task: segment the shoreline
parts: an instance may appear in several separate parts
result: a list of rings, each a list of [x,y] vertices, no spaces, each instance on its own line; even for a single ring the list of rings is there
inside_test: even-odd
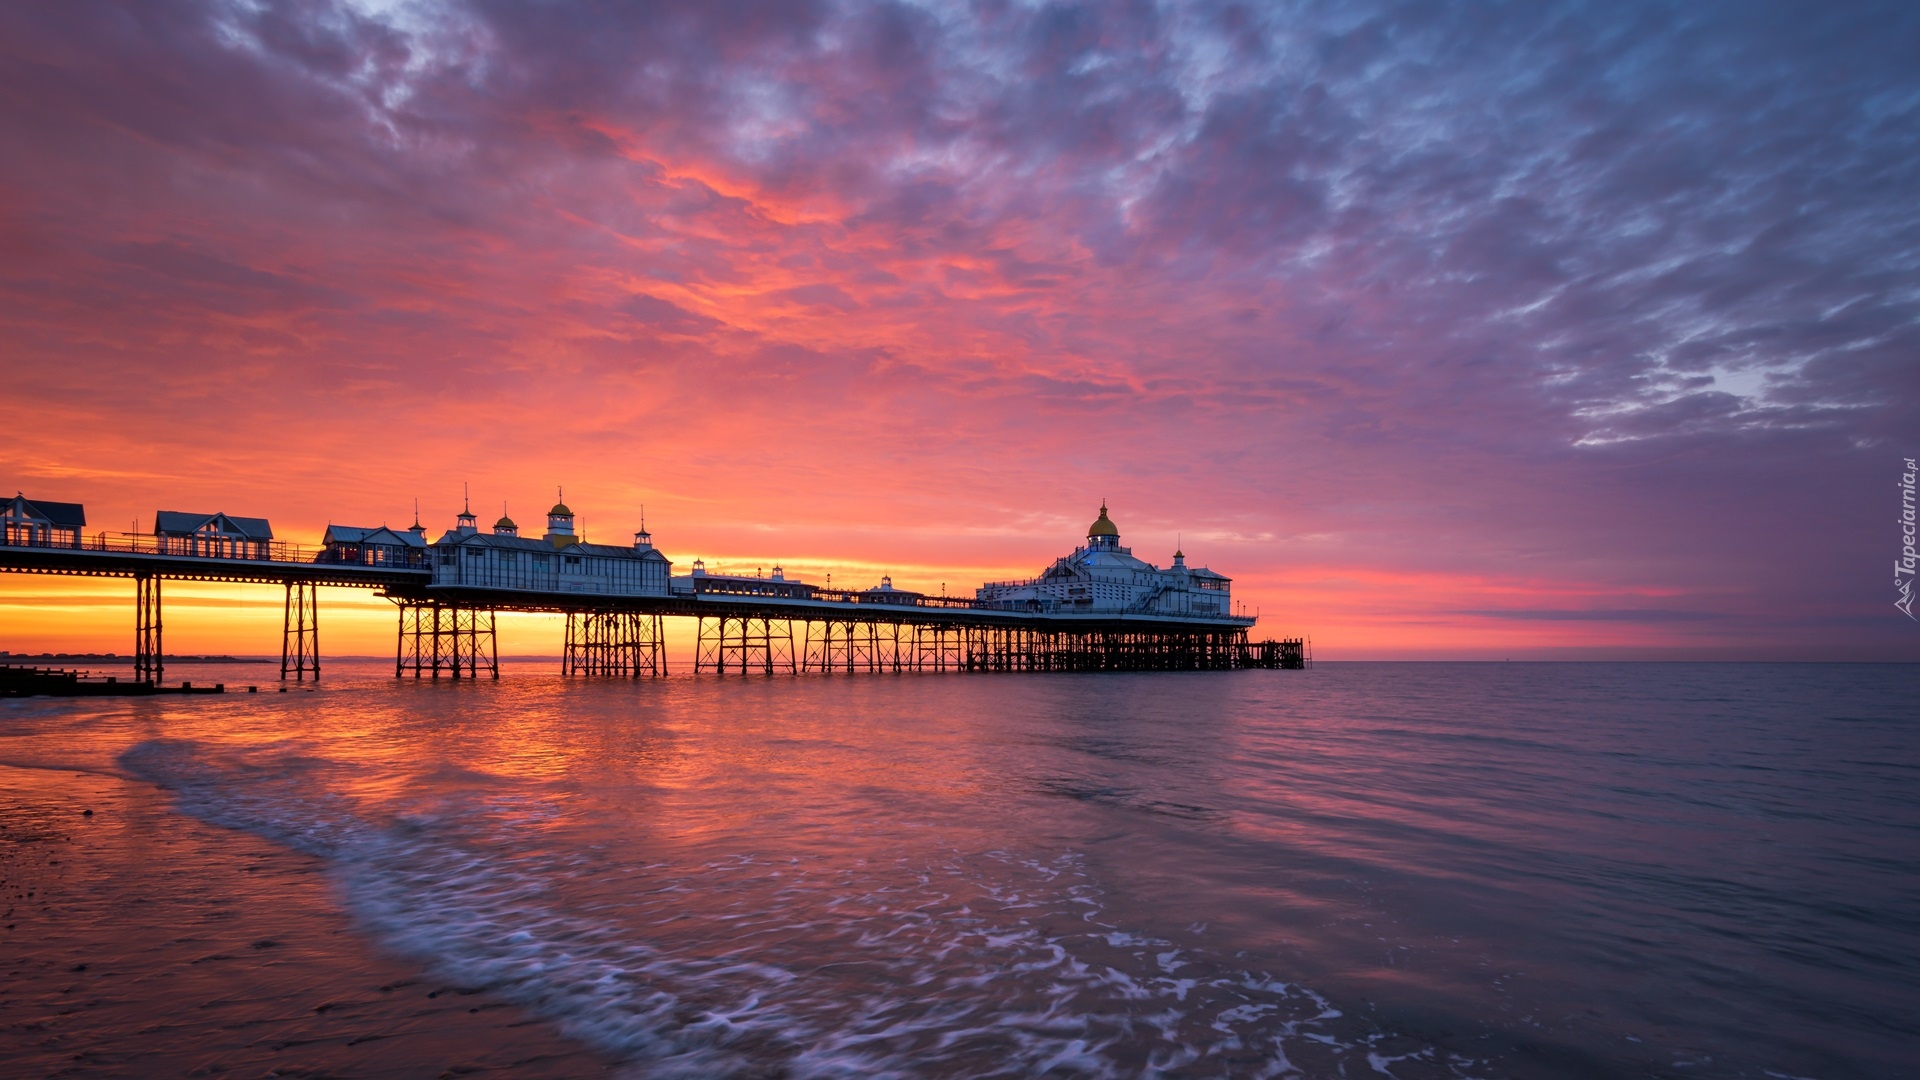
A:
[[[0,665],[37,666],[44,662],[74,662],[104,664],[133,665],[137,659],[131,655],[87,653],[30,654],[24,653],[17,654],[0,652]],[[277,662],[274,658],[256,657],[238,657],[223,655],[190,655],[182,656],[162,655],[161,662],[172,665],[229,664],[271,665]]]
[[[207,825],[174,810],[168,793],[142,782],[105,774],[0,765],[0,956],[0,1057],[21,1075],[333,1075],[423,1077],[486,1074],[546,1078],[610,1075],[616,1064],[485,989],[455,985],[366,941],[340,906],[320,860],[252,836]]]

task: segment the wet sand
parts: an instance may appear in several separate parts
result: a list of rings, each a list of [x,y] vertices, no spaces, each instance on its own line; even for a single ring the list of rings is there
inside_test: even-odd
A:
[[[171,810],[167,793],[145,784],[97,774],[0,767],[0,1060],[8,1077],[296,1076],[303,1077],[454,1077],[492,1073],[535,1078],[607,1075],[613,1064],[481,988],[451,985],[404,958],[382,955],[355,933],[327,883],[319,861],[244,834],[215,829]]]

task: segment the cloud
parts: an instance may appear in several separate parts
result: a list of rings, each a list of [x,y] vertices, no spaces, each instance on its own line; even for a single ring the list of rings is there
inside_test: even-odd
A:
[[[1505,10],[1411,2],[1110,5],[667,3],[616,9],[439,0],[393,5],[166,0],[142,4],[14,5],[0,17],[0,266],[10,394],[47,421],[41,443],[0,452],[19,476],[67,475],[113,520],[152,510],[141,471],[185,478],[178,500],[223,494],[307,523],[383,512],[459,482],[646,502],[722,554],[697,522],[950,520],[989,530],[1114,495],[1150,530],[1228,537],[1342,536],[1348,557],[1382,569],[1416,564],[1501,588],[1666,590],[1671,632],[1726,637],[1730,619],[1819,618],[1879,602],[1853,583],[1875,558],[1884,459],[1920,428],[1920,294],[1913,289],[1920,191],[1920,16],[1908,5],[1564,3]],[[1262,581],[1315,572],[1312,543],[1235,541],[1221,553]],[[1494,602],[1433,595],[1433,617],[1528,623]],[[1072,537],[1040,538],[967,564],[1041,559]]]
[[[1492,609],[1456,611],[1451,614],[1483,618],[1507,620],[1564,622],[1575,621],[1646,623],[1692,622],[1710,621],[1728,618],[1727,614],[1718,612],[1659,609],[1602,609],[1580,610],[1554,609]]]

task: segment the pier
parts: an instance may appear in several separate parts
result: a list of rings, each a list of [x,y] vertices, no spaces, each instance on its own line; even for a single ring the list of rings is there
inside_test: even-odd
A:
[[[282,585],[285,591],[280,676],[285,681],[319,680],[321,664],[319,588],[369,589],[396,606],[395,677],[463,679],[498,678],[497,612],[538,612],[564,615],[563,674],[621,678],[663,677],[669,673],[664,619],[695,619],[693,673],[714,675],[915,672],[1097,672],[1305,668],[1312,662],[1305,638],[1251,641],[1255,618],[1231,611],[1227,578],[1202,568],[1188,569],[1180,551],[1165,571],[1132,558],[1102,506],[1087,543],[1032,580],[983,584],[972,598],[932,596],[881,585],[863,590],[824,588],[786,578],[777,566],[771,577],[709,574],[697,559],[690,574],[677,578],[643,526],[631,547],[587,543],[573,535],[572,510],[557,502],[542,539],[523,538],[505,515],[485,534],[468,510],[439,541],[429,544],[418,521],[408,530],[331,528],[319,548],[274,541],[264,519],[159,512],[153,534],[87,534],[78,504],[37,502],[18,496],[0,506],[0,572],[133,579],[136,682],[158,685],[163,677],[163,582],[170,580]]]

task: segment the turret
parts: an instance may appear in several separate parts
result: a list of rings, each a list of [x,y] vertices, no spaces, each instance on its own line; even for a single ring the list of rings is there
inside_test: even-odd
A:
[[[576,542],[574,527],[574,515],[570,508],[562,501],[558,501],[548,512],[548,529],[544,538],[557,548],[567,546]]]
[[[1103,500],[1098,517],[1088,528],[1088,547],[1098,550],[1112,550],[1118,548],[1120,536],[1117,527],[1109,518],[1107,507]]]
[[[456,520],[456,533],[461,536],[470,536],[478,533],[477,518],[470,509],[470,501],[463,488],[463,510]]]

